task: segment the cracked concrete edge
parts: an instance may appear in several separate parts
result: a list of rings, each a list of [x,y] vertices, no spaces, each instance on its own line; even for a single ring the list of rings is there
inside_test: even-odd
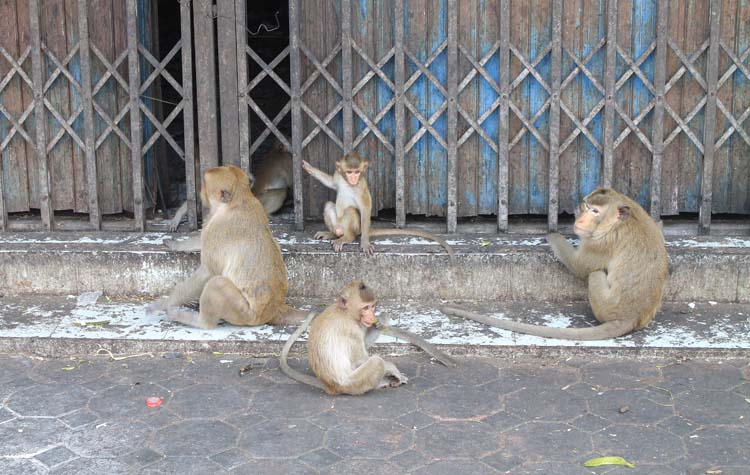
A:
[[[59,338],[24,338],[2,337],[0,341],[0,354],[28,354],[46,357],[57,357],[95,355],[99,349],[105,349],[116,355],[132,355],[146,353],[157,355],[167,353],[220,353],[224,355],[239,355],[257,357],[279,357],[284,341],[271,342],[267,341],[248,342],[244,341],[214,341],[208,342],[200,340],[181,341],[161,340],[97,339]],[[452,356],[513,358],[523,356],[563,359],[573,357],[603,357],[703,359],[729,359],[750,357],[750,348],[729,349],[725,348],[673,348],[557,346],[528,346],[506,345],[501,346],[471,345],[434,345]],[[398,356],[422,353],[420,349],[410,344],[390,343],[377,343],[372,348],[372,352],[381,355]],[[290,354],[292,358],[306,357],[304,346],[297,343]]]

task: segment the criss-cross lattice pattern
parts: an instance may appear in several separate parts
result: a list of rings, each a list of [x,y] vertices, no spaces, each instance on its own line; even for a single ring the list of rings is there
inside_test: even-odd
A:
[[[127,58],[128,52],[126,48],[111,64],[107,59],[105,55],[91,42],[91,50],[94,56],[106,70],[92,88],[93,103],[93,107],[99,118],[105,122],[106,126],[102,132],[96,138],[95,149],[99,149],[102,145],[112,133],[116,134],[118,138],[130,148],[131,144],[127,131],[123,129],[121,123],[128,114],[129,109],[127,104],[123,104],[113,117],[95,100],[98,95],[107,84],[111,83],[110,79],[114,80],[115,87],[120,87],[126,95],[129,87],[127,80],[122,77],[118,70]]]
[[[43,87],[43,101],[46,108],[52,115],[61,127],[54,136],[49,139],[46,148],[47,153],[53,150],[62,138],[67,134],[81,149],[85,148],[82,137],[73,129],[73,124],[83,112],[83,103],[79,102],[77,107],[71,111],[67,118],[59,111],[55,107],[47,96],[48,92],[55,84],[60,75],[63,75],[75,90],[77,94],[82,94],[82,86],[69,70],[69,65],[78,54],[80,45],[76,44],[62,61],[53,53],[43,42],[41,46],[42,51],[55,68],[49,76]]]
[[[25,129],[24,124],[34,110],[34,102],[30,100],[29,104],[18,118],[14,117],[12,113],[0,102],[0,114],[12,124],[12,126],[5,136],[0,144],[0,152],[4,151],[17,133],[29,144],[34,146],[35,140],[30,136],[29,132]],[[0,81],[0,98],[3,95],[5,90],[11,82],[16,76],[20,78],[23,84],[27,85],[30,92],[33,87],[31,79],[23,68],[24,64],[30,59],[31,47],[26,48],[17,60],[5,49],[0,46],[0,53],[10,66],[10,70],[6,74]]]
[[[269,135],[273,134],[287,149],[291,151],[291,145],[279,128],[279,124],[289,113],[291,109],[291,92],[289,84],[275,72],[275,68],[291,54],[288,46],[272,60],[267,63],[249,46],[245,45],[245,54],[261,68],[260,72],[245,86],[240,84],[240,99],[246,106],[250,107],[266,127],[261,133],[253,137],[253,141],[250,145],[249,154],[251,155],[257,151]],[[277,114],[272,118],[268,117],[261,107],[252,97],[252,91],[267,78],[272,79],[288,98]]]
[[[343,92],[341,84],[335,79],[327,69],[338,56],[342,50],[340,42],[321,62],[304,44],[300,43],[299,46],[300,52],[310,63],[314,68],[309,77],[301,84],[300,91],[300,98],[304,96],[320,77],[334,90],[338,100],[334,106],[324,117],[320,117],[306,104],[304,100],[300,101],[300,106],[310,120],[314,122],[315,126],[307,136],[303,137],[302,144],[303,149],[322,132],[342,150],[344,150],[344,144],[340,138],[329,126],[330,122],[343,110]]]
[[[516,134],[510,138],[509,146],[509,150],[513,148],[527,133],[531,133],[541,146],[547,151],[549,151],[549,142],[547,137],[538,130],[534,124],[550,107],[552,99],[552,90],[550,84],[546,81],[536,68],[552,50],[552,44],[550,43],[538,53],[535,59],[529,61],[518,48],[512,45],[509,46],[511,54],[523,65],[524,69],[511,81],[510,90],[512,92],[523,84],[525,79],[530,75],[543,88],[547,95],[546,99],[543,103],[534,113],[531,117],[527,117],[520,107],[509,97],[508,102],[509,108],[521,122],[522,126]]]
[[[377,63],[369,57],[363,49],[352,40],[351,43],[352,50],[369,66],[369,70],[357,83],[353,85],[352,93],[352,97],[356,97],[369,82],[374,79],[379,80],[389,88],[393,94],[391,98],[375,115],[372,119],[359,107],[355,101],[352,102],[352,111],[364,122],[364,127],[360,132],[353,140],[353,148],[355,149],[369,134],[373,134],[385,147],[390,153],[395,153],[393,145],[390,141],[377,126],[381,121],[394,107],[396,103],[396,87],[392,80],[383,72],[384,66],[390,62],[395,55],[395,46],[388,51]]]
[[[653,146],[650,140],[639,126],[644,119],[654,108],[656,104],[656,92],[654,84],[642,70],[642,65],[652,54],[656,49],[656,40],[655,38],[637,58],[632,58],[623,48],[618,45],[616,47],[617,54],[626,63],[627,67],[625,71],[617,80],[615,84],[615,93],[628,83],[628,82],[634,74],[648,90],[651,94],[650,100],[638,113],[635,117],[631,118],[629,113],[615,100],[613,104],[615,110],[620,119],[623,120],[626,126],[615,139],[613,148],[616,149],[631,133],[635,134],[644,146],[651,152],[653,152]]]
[[[478,60],[463,45],[459,44],[458,49],[459,53],[465,57],[473,67],[464,78],[458,84],[457,94],[460,95],[465,88],[471,84],[474,79],[479,74],[493,90],[497,94],[496,98],[476,120],[462,107],[460,103],[457,104],[457,113],[470,125],[467,129],[458,139],[458,147],[462,146],[475,133],[481,136],[485,143],[492,148],[493,151],[498,152],[497,142],[487,134],[482,126],[487,119],[492,116],[501,104],[501,89],[497,82],[488,72],[485,68],[487,64],[497,53],[500,48],[500,43],[498,40],[484,56]]]
[[[716,105],[730,125],[718,139],[714,145],[717,149],[723,145],[735,132],[750,147],[750,137],[743,124],[750,116],[750,108],[745,108],[738,117],[734,115],[717,95]],[[750,55],[750,47],[747,47],[738,57],[724,41],[719,41],[720,51],[729,58],[731,62],[728,68],[719,78],[717,84],[717,90],[720,90],[724,84],[738,72],[743,76],[745,81],[750,81],[750,69],[746,64]]]

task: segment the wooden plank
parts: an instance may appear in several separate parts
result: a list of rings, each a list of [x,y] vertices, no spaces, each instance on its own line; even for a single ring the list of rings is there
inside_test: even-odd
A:
[[[560,93],[562,69],[562,29],[563,7],[562,0],[552,0],[552,44],[550,72],[550,84],[552,92],[552,99],[550,110],[549,140],[550,144],[549,154],[548,203],[548,230],[557,231],[558,213],[559,205],[558,201],[559,193],[559,158],[560,130]]]
[[[498,117],[498,158],[497,191],[498,199],[497,224],[499,232],[508,232],[509,192],[509,109],[511,64],[509,47],[510,37],[510,0],[500,0],[499,18],[500,24],[500,45],[498,54],[499,60],[499,83],[501,94],[501,100]]]
[[[701,201],[699,213],[699,233],[709,234],[712,208],[713,182],[713,163],[716,123],[716,85],[718,77],[719,48],[720,32],[721,1],[712,0],[710,8],[710,41],[708,53],[707,72],[708,96],[705,110],[704,135],[704,153],[703,170],[701,186]]]
[[[635,133],[631,133],[627,139],[630,143],[629,150],[626,155],[615,155],[618,161],[629,160],[629,181],[627,188],[629,196],[641,204],[644,208],[648,208],[651,179],[652,161],[651,153]],[[632,37],[632,46],[631,53],[634,60],[642,56],[656,39],[656,4],[651,0],[633,0],[633,20],[631,25]],[[634,118],[650,107],[649,103],[653,101],[654,95],[644,82],[634,74],[629,81],[632,89],[632,109],[631,118]],[[654,51],[648,60],[642,64],[641,68],[649,81],[653,84]],[[653,111],[639,124],[639,128],[651,139]],[[624,154],[626,149],[622,149]]]
[[[618,41],[617,46],[622,49],[627,56],[633,58],[633,53],[634,32],[633,23],[638,20],[634,17],[634,7],[633,2],[639,0],[619,0],[618,4],[617,33]],[[632,144],[633,136],[618,145],[615,143],[613,153],[613,173],[611,186],[626,194],[630,194],[630,148]],[[622,75],[626,73],[627,69],[623,68],[622,73],[616,76],[617,84],[615,94],[615,103],[629,117],[633,118],[633,76],[625,83],[621,82]],[[620,114],[616,111],[615,116],[614,137],[616,140],[626,126]],[[618,53],[618,62],[622,61],[622,56]]]
[[[145,212],[142,149],[142,129],[140,107],[140,71],[138,47],[137,9],[136,0],[127,0],[127,23],[128,57],[130,108],[131,156],[133,183],[133,212],[135,220],[135,230],[143,232],[145,229]]]
[[[548,210],[549,174],[549,150],[545,149],[537,138],[530,133],[526,133],[529,149],[528,162],[528,180],[526,184],[527,198],[527,213],[538,214],[546,214]],[[536,59],[552,41],[551,14],[550,2],[546,0],[530,0],[530,17],[527,57],[531,62]],[[539,82],[536,78],[530,79],[527,83],[527,89],[529,108],[529,117],[534,116],[545,104],[550,94]],[[550,110],[547,110],[542,116],[533,123],[543,136],[550,127]],[[551,55],[544,58],[536,68],[548,84],[551,76],[543,73],[550,70]]]
[[[93,115],[91,56],[89,41],[88,12],[87,0],[78,0],[77,8],[80,45],[82,94],[84,105],[84,135],[86,148],[85,152],[86,164],[86,189],[89,220],[93,228],[97,230],[101,229],[101,217],[98,199],[97,171],[96,164],[94,120]]]
[[[393,209],[395,205],[396,164],[395,151],[391,151],[379,141],[371,138],[375,152],[375,166],[371,166],[369,171],[374,177],[378,186],[376,197],[377,209]],[[367,32],[371,32],[375,39],[372,49],[374,56],[379,62],[394,48],[394,34],[396,19],[394,2],[386,0],[368,0],[369,9],[374,11],[374,20],[367,23]],[[385,81],[378,79],[375,85],[376,105],[375,110],[377,114],[396,100],[395,93]],[[394,117],[396,105],[395,101],[389,112],[384,115],[380,123],[380,130],[391,144],[395,144],[395,122]],[[394,58],[382,66],[383,71],[395,86]]]
[[[669,114],[665,114],[664,122],[665,132],[665,141],[663,149],[661,191],[661,215],[673,215],[679,213],[680,174],[681,148],[684,135],[681,133],[669,143],[666,142],[676,124]],[[668,40],[684,51],[690,52],[685,46],[686,25],[691,22],[685,16],[686,3],[690,0],[670,0],[669,9],[673,14],[668,16]],[[685,116],[683,91],[686,80],[681,80],[673,84],[669,83],[669,89],[665,93],[665,104],[681,117]],[[668,83],[680,69],[684,67],[677,56],[669,46],[666,57],[665,73]],[[690,147],[695,150],[694,146]]]
[[[395,0],[394,31],[395,49],[394,68],[396,92],[396,101],[394,115],[395,124],[396,196],[396,227],[404,227],[406,210],[405,189],[405,160],[406,154],[404,149],[406,130],[404,102],[406,91],[404,91],[405,75],[405,59],[404,54],[405,34],[404,29],[405,17],[404,0]]]
[[[85,141],[85,104],[81,89],[82,77],[82,68],[79,29],[77,0],[64,0],[64,22],[66,45],[66,54],[75,48],[79,48],[78,54],[72,58],[67,68],[79,86],[76,86],[66,78],[63,82],[67,89],[67,97],[69,105],[69,111],[64,117],[69,117],[78,113],[77,118],[71,127],[81,142],[75,141],[66,133],[66,137],[70,142],[71,157],[73,170],[71,192],[73,211],[85,213],[89,210],[87,193],[88,181],[86,165],[87,161]]]
[[[448,42],[447,57],[447,83],[448,97],[444,99],[448,101],[446,139],[448,144],[447,157],[447,204],[446,217],[448,233],[455,233],[457,226],[457,142],[458,138],[457,123],[457,112],[456,105],[458,93],[458,15],[457,0],[448,0],[447,10],[444,14],[447,18],[447,38]]]
[[[459,171],[459,191],[463,181],[467,180],[464,188],[468,191],[459,195],[464,202],[463,212],[459,201],[459,216],[473,216],[479,214],[496,214],[498,202],[498,155],[491,145],[497,146],[497,139],[499,131],[499,112],[494,110],[483,122],[482,127],[493,140],[493,144],[488,143],[478,135],[474,135],[463,146],[463,154],[459,151],[459,167],[466,163],[467,169],[463,172]],[[461,14],[462,19],[465,14],[469,17],[466,22],[461,24],[460,32],[464,35],[460,43],[475,53],[475,58],[484,58],[499,44],[500,32],[500,0],[479,0]],[[464,91],[465,98],[460,103],[476,111],[476,117],[482,116],[497,102],[498,106],[502,100],[497,92],[480,74]],[[484,67],[494,81],[498,81],[500,73],[500,56],[504,53],[498,52],[494,53]],[[469,22],[475,22],[479,25],[474,35],[470,30]],[[476,149],[477,160],[471,159],[470,154]]]
[[[293,187],[295,227],[298,231],[304,230],[304,197],[302,181],[302,139],[304,135],[301,113],[301,62],[299,44],[300,0],[289,0],[290,60],[290,86],[291,90],[292,138],[293,178],[294,183]]]
[[[734,213],[750,214],[750,154],[750,145],[737,136],[736,131],[730,146],[730,157],[729,164],[730,176],[728,190],[729,198],[727,206],[727,212]],[[750,2],[738,3],[735,16],[737,20],[736,24],[734,53],[738,56],[746,54],[750,46]],[[736,72],[732,93],[733,101],[732,112],[737,119],[750,109],[750,78],[741,73]],[[750,117],[742,123],[746,131],[750,132]],[[745,62],[746,70],[750,70],[747,59]]]
[[[738,41],[737,34],[738,20],[737,16],[739,4],[736,0],[722,0],[721,7],[723,14],[719,20],[719,41],[718,70],[716,90],[716,101],[721,101],[724,110],[717,109],[715,118],[714,135],[714,143],[712,173],[711,213],[729,212],[729,207],[732,185],[732,150],[738,139],[741,141],[724,111],[731,117],[734,107],[736,90],[741,73],[735,70],[728,78],[726,74],[734,64],[730,55],[736,50]],[[708,20],[707,36],[710,37],[710,1],[705,14]],[[699,180],[703,174],[704,160],[699,160],[697,169]],[[734,131],[726,141],[721,141],[728,129]],[[702,195],[702,190],[697,190],[696,199],[700,202]],[[720,86],[718,78],[722,78],[724,81]],[[729,52],[725,51],[724,47],[728,48]],[[707,101],[712,98],[706,96]]]
[[[36,159],[32,148],[27,151],[26,140],[17,132],[0,155],[0,224],[6,230],[8,212],[28,211],[30,207],[29,168],[36,169],[34,163]],[[18,62],[22,54],[28,46],[28,11],[17,7],[15,2],[2,2],[0,6],[0,45]],[[15,77],[6,85],[0,96],[0,101],[9,114],[19,121],[29,104],[29,98],[24,102],[24,91],[29,89],[16,72]],[[0,123],[0,140],[5,141],[14,126],[4,118]],[[0,63],[0,78],[11,72],[11,65],[3,59]],[[23,126],[30,135],[33,125],[33,111]],[[25,27],[25,36],[22,32],[21,27]],[[28,166],[29,161],[33,166]],[[29,136],[33,139],[33,133]]]
[[[120,213],[124,210],[123,195],[123,178],[131,174],[129,149],[126,144],[122,144],[116,133],[111,133],[99,146],[96,151],[96,164],[99,205],[102,214]],[[96,12],[89,24],[90,44],[98,50],[110,64],[114,63],[126,48],[124,3],[111,0],[91,0],[89,4],[89,12]],[[127,107],[127,92],[110,77],[93,100],[102,111],[114,120],[122,108]],[[108,70],[98,57],[92,63],[93,83],[97,84]],[[105,120],[95,113],[95,130],[101,135],[107,128]],[[122,161],[127,164],[127,172],[122,173]],[[127,120],[121,128],[128,134]],[[132,201],[132,192],[127,192]],[[124,67],[118,70],[124,73]],[[120,48],[116,49],[116,42]]]
[[[448,185],[448,149],[440,144],[433,134],[425,134],[427,144],[426,167],[425,173],[427,193],[426,216],[446,216],[448,201],[447,191]],[[424,40],[428,59],[447,39],[448,11],[446,0],[441,0],[437,2],[431,2],[425,7],[426,27]],[[427,80],[426,85],[426,108],[424,114],[426,118],[430,118],[440,107],[449,102],[449,98],[443,93],[435,82]],[[429,69],[443,88],[447,83],[448,62],[446,53],[439,56],[431,63]],[[447,111],[435,122],[434,127],[443,140],[446,136],[447,118]]]
[[[218,125],[215,71],[215,24],[210,0],[193,0],[194,41],[196,50],[202,52],[196,55],[195,67],[196,73],[196,93],[198,120],[198,138],[201,161],[201,175],[206,169],[218,166],[219,160]]]
[[[113,182],[117,188],[113,193],[116,198],[114,204],[117,205],[119,200],[119,210],[134,211],[133,185],[132,181],[133,175],[132,169],[131,150],[129,144],[117,137],[115,140],[117,147],[111,159],[112,164]],[[125,67],[128,63],[127,54],[128,49],[127,26],[127,2],[112,0],[113,24],[114,34],[112,48],[112,58],[119,58],[122,54],[126,55],[121,72],[125,73]],[[115,108],[119,113],[130,109],[130,102],[129,89],[112,85],[116,99]],[[122,121],[122,129],[125,133],[126,137],[130,137],[130,123],[128,119]],[[102,182],[101,171],[102,159],[99,159],[100,187]],[[119,148],[119,163],[117,152]]]
[[[515,145],[509,148],[509,214],[525,214],[529,213],[528,198],[529,168],[529,135],[527,131],[522,140]],[[513,19],[510,23],[510,37],[509,44],[517,49],[525,57],[529,57],[530,17],[532,13],[531,4],[525,0],[513,0],[510,5],[510,11]],[[530,117],[529,84],[533,79],[527,79],[510,91],[510,100],[524,117]],[[510,75],[512,84],[525,68],[515,55],[511,54],[510,59]],[[510,116],[509,139],[513,139],[524,127],[514,111]],[[534,15],[541,14],[535,11]]]
[[[428,150],[428,137],[422,136],[406,154],[405,160],[406,164],[405,178],[406,190],[406,212],[416,214],[428,214],[427,207],[428,197],[426,169],[430,166],[426,161]],[[430,0],[410,0],[405,2],[405,13],[406,17],[404,35],[404,46],[418,61],[425,62],[428,56],[426,49],[427,26],[426,13]],[[427,78],[421,75],[412,86],[405,93],[405,98],[419,111],[427,111]],[[406,132],[405,143],[409,143],[421,127],[417,118],[410,114],[406,122]],[[417,68],[407,59],[406,78],[407,82]]]
[[[186,184],[186,195],[188,207],[188,226],[190,230],[198,229],[197,211],[198,207],[197,197],[196,162],[195,140],[194,133],[193,96],[193,75],[191,14],[189,2],[180,2],[180,25],[182,48],[181,60],[182,66],[182,81],[184,106],[183,110],[184,152]]]
[[[240,20],[235,12],[235,0],[217,0],[217,37],[219,84],[219,108],[220,112],[222,164],[240,166],[240,150],[239,111],[236,99],[239,95],[238,86],[237,29],[241,26],[236,23],[241,20],[244,25],[244,17]]]
[[[605,86],[606,94],[605,101],[604,129],[603,133],[604,137],[603,168],[602,184],[605,186],[612,186],[614,173],[614,125],[616,93],[615,89],[617,70],[617,45],[619,9],[618,6],[618,0],[607,0],[607,34],[606,55]]]
[[[475,132],[464,143],[459,145],[457,149],[457,184],[458,216],[474,216],[478,214],[478,201],[480,166],[483,159],[480,136]],[[478,9],[488,7],[483,0],[468,0],[461,3],[461,9],[458,15],[458,44],[461,51],[458,55],[458,67],[459,83],[463,83],[465,77],[469,75],[474,68],[471,62],[465,57],[463,52],[470,54],[475,61],[482,54],[478,52],[479,38],[486,34],[487,23],[496,24],[497,18],[488,10],[485,15],[478,16]],[[475,74],[473,78],[458,94],[457,100],[458,106],[467,114],[476,120],[480,116],[479,93],[478,86],[480,82],[479,75]],[[465,120],[461,120],[461,132],[465,128],[470,127]],[[482,38],[484,44],[491,44],[494,40]]]
[[[66,132],[53,149],[47,152],[49,169],[48,169],[53,210],[75,209],[74,191],[75,187],[75,165],[74,144]],[[58,60],[62,63],[68,54],[67,39],[65,0],[52,0],[39,2],[40,12],[40,23],[41,45],[56,56]],[[67,120],[71,111],[69,84],[66,78],[61,73],[44,94],[44,98],[60,115],[63,119]],[[51,111],[46,110],[48,147],[62,127],[60,122],[56,119]],[[47,83],[57,68],[42,50],[41,58],[43,62],[43,82]]]
[[[43,228],[51,231],[54,227],[53,206],[51,192],[48,157],[46,152],[47,136],[47,124],[46,109],[44,103],[44,79],[41,47],[40,14],[38,0],[29,0],[29,10],[31,41],[31,49],[34,91],[36,142],[36,155],[38,171],[38,180],[37,185],[39,190],[41,215]]]
[[[656,30],[657,44],[655,60],[654,85],[656,92],[656,104],[654,108],[652,124],[652,131],[653,153],[650,180],[650,214],[656,221],[660,221],[661,211],[661,174],[663,156],[664,114],[664,105],[668,24],[668,8],[669,0],[659,0],[657,7],[657,26]]]

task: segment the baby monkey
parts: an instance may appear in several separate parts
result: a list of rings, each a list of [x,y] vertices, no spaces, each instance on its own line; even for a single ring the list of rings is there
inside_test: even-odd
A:
[[[329,231],[315,233],[315,239],[331,240],[335,251],[340,252],[345,244],[353,242],[361,234],[361,248],[368,256],[373,254],[374,248],[369,237],[403,235],[417,236],[438,242],[452,258],[454,253],[451,247],[442,239],[431,233],[413,229],[371,229],[370,221],[372,206],[372,201],[365,174],[369,163],[356,153],[352,152],[344,156],[336,162],[334,175],[330,176],[303,160],[302,165],[304,170],[327,187],[337,192],[336,202],[327,202],[324,207],[324,221]]]
[[[376,324],[374,292],[361,281],[354,281],[347,285],[341,293],[336,303],[326,308],[317,318],[311,313],[289,339],[285,345],[281,355],[281,367],[285,374],[298,381],[322,389],[330,395],[344,394],[360,395],[377,388],[396,387],[407,383],[407,377],[403,375],[393,363],[385,361],[378,355],[369,356],[367,349],[377,338],[379,332],[373,330]],[[312,319],[307,346],[310,365],[318,379],[298,372],[287,365],[287,357],[289,350],[298,337],[306,330]]]

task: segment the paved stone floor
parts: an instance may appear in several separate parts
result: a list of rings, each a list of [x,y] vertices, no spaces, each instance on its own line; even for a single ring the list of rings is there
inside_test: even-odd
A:
[[[392,358],[409,377],[409,385],[396,389],[382,390],[360,397],[332,397],[290,381],[277,369],[277,359],[205,354],[142,356],[114,361],[107,355],[52,359],[0,354],[0,474],[110,475],[125,474],[382,474],[589,474],[750,474],[750,361],[746,359],[698,361],[599,358],[554,360],[528,357],[509,359],[464,358],[458,371],[445,368],[420,355]],[[635,469],[616,467],[584,468],[583,461],[601,455],[622,456],[635,465]],[[152,408],[145,405],[148,396],[161,396],[163,405]]]

